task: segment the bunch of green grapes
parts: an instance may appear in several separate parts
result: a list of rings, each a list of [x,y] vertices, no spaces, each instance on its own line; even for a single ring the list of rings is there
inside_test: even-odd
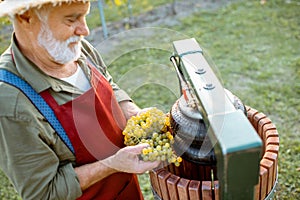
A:
[[[129,146],[136,145],[142,143],[148,143],[149,147],[143,149],[141,157],[144,161],[154,161],[156,160],[175,164],[175,166],[179,166],[182,161],[181,157],[177,156],[172,148],[172,144],[174,143],[174,138],[170,131],[170,121],[169,117],[165,115],[162,111],[156,108],[152,108],[147,111],[137,116],[134,116],[129,119],[125,128],[123,132],[125,145]]]

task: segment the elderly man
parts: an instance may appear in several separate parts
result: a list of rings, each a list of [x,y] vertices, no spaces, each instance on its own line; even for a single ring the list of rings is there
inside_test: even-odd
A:
[[[86,24],[86,16],[89,12],[90,4],[89,0],[24,0],[16,2],[15,0],[5,0],[0,3],[0,17],[9,15],[13,23],[14,31],[10,47],[1,55],[0,62],[0,152],[0,166],[23,199],[143,199],[135,173],[143,173],[158,166],[159,162],[144,162],[139,159],[139,154],[146,145],[143,144],[131,147],[124,147],[123,142],[122,131],[128,118],[136,114],[141,110],[131,100],[128,95],[113,82],[99,54],[83,37],[89,35],[89,30]]]

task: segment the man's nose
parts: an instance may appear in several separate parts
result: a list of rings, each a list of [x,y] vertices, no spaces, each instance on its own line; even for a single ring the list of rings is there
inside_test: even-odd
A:
[[[75,34],[79,36],[88,36],[89,34],[89,29],[87,25],[85,18],[84,20],[80,21],[77,25],[75,29]]]

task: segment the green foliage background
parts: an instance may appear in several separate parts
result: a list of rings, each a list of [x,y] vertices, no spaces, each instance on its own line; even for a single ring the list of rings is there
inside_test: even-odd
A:
[[[300,110],[300,3],[292,0],[272,0],[263,5],[258,1],[240,0],[214,10],[201,10],[190,16],[185,18],[176,26],[165,27],[182,33],[197,40],[202,47],[208,51],[217,68],[225,87],[241,98],[244,103],[266,114],[277,127],[280,137],[280,152],[277,190],[275,199],[286,200],[295,200],[300,199],[300,138],[300,122],[299,118]],[[170,66],[170,75],[176,82],[176,76],[169,62],[169,57],[172,50],[171,44],[168,51],[156,49],[139,49],[122,55],[109,64],[109,69],[115,80],[122,85],[122,77],[135,67],[149,62],[149,69],[148,76],[153,78],[158,77],[163,80],[163,77],[150,67],[161,64]],[[155,84],[146,84],[134,91],[128,91],[137,104],[143,107],[158,105],[167,112],[178,97],[165,88]],[[0,199],[19,199],[3,174],[1,174]],[[135,14],[146,11],[144,5],[148,5],[148,10],[168,1],[134,1],[133,9]],[[142,189],[146,199],[153,199],[147,174],[139,176]],[[114,16],[116,12],[110,12],[112,8],[107,7],[106,14],[108,20],[119,20],[120,16]],[[99,18],[91,12],[89,18],[91,26],[99,26]],[[117,48],[127,48],[129,44],[124,41]],[[162,42],[166,39],[152,37],[152,41]],[[114,51],[102,56],[108,59],[110,55],[115,55]],[[0,39],[1,48],[9,43]],[[136,45],[143,44],[138,39]]]

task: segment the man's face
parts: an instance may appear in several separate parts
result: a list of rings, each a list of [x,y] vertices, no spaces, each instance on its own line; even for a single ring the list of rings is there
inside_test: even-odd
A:
[[[44,24],[43,22],[40,32],[38,36],[38,42],[41,46],[45,48],[48,53],[53,59],[56,62],[61,64],[65,64],[71,61],[77,60],[79,58],[81,50],[81,46],[80,42],[81,38],[80,36],[72,36],[68,39],[65,41],[60,41],[54,38],[53,33],[45,22]]]
[[[67,4],[63,4],[58,7],[50,8],[50,10],[47,18],[41,21],[41,27],[40,31],[38,35],[38,41],[39,45],[45,48],[48,53],[54,61],[61,64],[65,64],[69,62],[77,60],[79,58],[81,51],[81,40],[83,36],[86,36],[90,33],[86,24],[85,17],[89,11],[89,3],[81,3],[77,3]]]

